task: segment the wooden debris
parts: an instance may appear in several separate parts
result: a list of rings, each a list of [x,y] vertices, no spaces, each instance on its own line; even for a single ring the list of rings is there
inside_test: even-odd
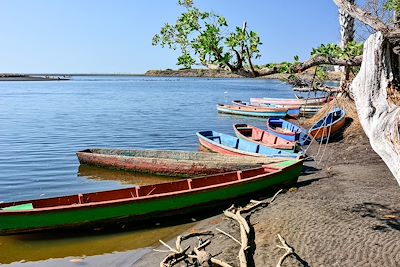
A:
[[[182,247],[182,241],[186,240],[193,237],[208,236],[212,236],[214,235],[211,231],[204,232],[196,232],[183,236],[178,236],[175,243],[175,249],[161,240],[159,241],[169,250],[153,250],[160,252],[171,252],[163,260],[160,264],[160,267],[171,267],[185,259],[187,266],[191,266],[210,267],[215,266],[228,267],[232,267],[231,265],[215,258],[204,249],[212,242],[209,239],[205,241],[199,238],[198,245],[189,253],[190,246],[187,246],[184,250]],[[237,207],[232,206],[224,211],[224,215],[231,219],[235,220],[239,224],[240,232],[240,241],[228,233],[220,229],[216,228],[217,231],[227,236],[240,245],[240,249],[238,255],[240,267],[247,267],[249,260],[249,254],[248,252],[254,240],[249,240],[250,237],[253,237],[252,233],[253,229],[242,214],[252,212],[257,208],[262,206],[265,207],[272,203],[276,198],[278,194],[282,192],[282,188],[269,200],[258,201],[252,200],[244,207]],[[308,266],[307,262],[301,259],[278,233],[278,237],[280,240],[282,245],[278,245],[278,247],[286,250],[286,252],[278,261],[277,267],[280,267],[283,262],[288,256],[293,255],[304,266]],[[195,260],[190,264],[189,259]]]
[[[224,211],[224,215],[238,222],[240,228],[240,232],[241,240],[240,242],[234,238],[230,235],[224,232],[223,233],[241,245],[238,256],[239,258],[240,267],[248,267],[248,254],[247,252],[250,247],[249,244],[249,238],[251,230],[247,220],[243,217],[241,213],[244,212],[244,213],[253,211],[257,207],[271,204],[275,199],[278,194],[282,192],[282,188],[273,196],[271,200],[258,201],[252,200],[244,207],[234,208],[236,207],[232,206],[228,209]],[[251,242],[255,242],[252,239]]]
[[[204,250],[211,242],[210,240],[202,241],[204,240],[200,239],[197,247],[194,247],[193,251],[189,252],[190,245],[183,249],[182,246],[182,241],[187,240],[194,237],[207,236],[215,236],[211,231],[204,231],[202,232],[195,232],[188,234],[184,236],[177,236],[175,243],[175,248],[174,248],[163,241],[159,240],[168,250],[155,250],[153,251],[161,252],[165,253],[170,252],[162,261],[160,264],[160,267],[169,267],[173,266],[182,261],[186,260],[191,259],[195,260],[198,266],[205,267],[217,266],[226,267],[233,267],[228,264],[220,260],[216,259],[209,253]]]
[[[292,255],[304,266],[309,266],[307,262],[306,262],[302,259],[300,257],[295,251],[292,247],[289,246],[284,238],[279,234],[278,233],[278,237],[282,245],[278,245],[276,246],[280,248],[286,250],[285,254],[280,258],[276,266],[277,267],[281,267],[282,264],[286,258]]]

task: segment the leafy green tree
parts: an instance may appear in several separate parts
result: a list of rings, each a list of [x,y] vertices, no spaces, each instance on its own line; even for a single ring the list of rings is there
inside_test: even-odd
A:
[[[189,0],[178,0],[178,4],[186,10],[177,19],[175,24],[166,23],[161,29],[159,33],[153,36],[152,45],[160,45],[175,50],[179,49],[181,53],[177,60],[177,64],[189,69],[198,62],[205,66],[216,65],[221,68],[227,68],[233,72],[245,71],[250,72],[257,77],[256,71],[253,66],[252,60],[260,57],[259,45],[261,45],[260,39],[257,33],[253,31],[247,31],[246,22],[242,28],[236,26],[235,31],[229,32],[228,24],[226,20],[223,16],[210,12],[203,12],[193,5],[193,1]]]
[[[268,64],[261,67],[253,65],[253,60],[260,58],[259,45],[262,44],[257,33],[253,31],[248,31],[246,23],[241,27],[236,27],[234,31],[230,31],[226,20],[223,16],[210,12],[204,12],[195,7],[192,0],[178,0],[178,4],[186,10],[177,18],[175,24],[166,23],[161,29],[160,32],[153,37],[152,44],[175,50],[180,50],[181,53],[177,60],[177,64],[190,69],[193,65],[200,64],[208,67],[215,66],[226,69],[243,76],[251,77],[264,76],[276,73],[295,74],[314,66],[326,64],[335,65],[345,65],[352,66],[361,64],[362,45],[351,42],[342,50],[338,45],[332,44],[322,45],[312,51],[310,59],[304,62],[299,62],[299,57],[295,56],[293,62],[284,62],[277,64]]]

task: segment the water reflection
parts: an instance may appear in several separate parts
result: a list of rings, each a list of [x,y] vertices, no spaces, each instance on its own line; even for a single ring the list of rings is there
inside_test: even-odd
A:
[[[153,228],[154,229],[130,230],[115,229],[115,231],[101,232],[88,232],[80,231],[61,233],[36,234],[9,236],[0,236],[0,263],[4,264],[23,260],[28,261],[34,261],[43,260],[51,258],[61,258],[69,256],[88,256],[109,253],[116,251],[124,251],[153,246],[161,239],[167,240],[173,238],[178,233],[186,230],[193,225],[193,222],[179,225]]]
[[[141,186],[151,184],[161,183],[165,182],[169,182],[180,179],[180,178],[168,176],[157,175],[138,172],[132,172],[120,170],[115,170],[99,167],[82,164],[78,169],[78,176],[91,179],[100,181],[109,180],[116,181],[121,183],[125,185],[134,186]]]

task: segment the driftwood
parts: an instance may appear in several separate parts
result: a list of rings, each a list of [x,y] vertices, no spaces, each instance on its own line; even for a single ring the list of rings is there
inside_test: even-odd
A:
[[[248,251],[250,247],[249,244],[254,242],[254,240],[248,240],[252,230],[252,228],[247,221],[242,215],[242,213],[246,213],[254,211],[257,208],[261,206],[266,206],[270,204],[274,201],[278,194],[282,192],[280,189],[270,200],[259,201],[251,200],[249,204],[244,207],[240,207],[236,208],[232,206],[228,209],[224,211],[225,216],[234,220],[239,224],[240,230],[241,241],[239,241],[231,235],[217,228],[217,230],[229,237],[236,242],[240,244],[241,247],[238,255],[240,264],[241,267],[247,267],[249,259]],[[295,254],[294,250],[291,247],[290,254],[286,253],[279,261],[281,264],[285,258],[292,254]],[[304,266],[304,261],[296,254],[297,258],[301,260],[299,260]],[[278,235],[281,240],[283,240],[280,235]],[[282,244],[287,246],[287,244],[282,242]]]
[[[232,267],[232,266],[220,260],[215,258],[210,254],[203,249],[210,244],[210,240],[205,240],[199,239],[197,247],[194,247],[193,251],[189,252],[190,246],[188,246],[185,248],[182,247],[182,241],[187,240],[194,237],[207,236],[215,236],[211,231],[205,231],[203,232],[198,232],[192,233],[182,236],[177,236],[175,243],[175,249],[160,239],[159,242],[165,246],[169,250],[160,250],[154,249],[154,251],[166,253],[166,251],[170,253],[160,262],[160,267],[170,267],[175,265],[182,261],[190,259],[194,259],[200,266],[208,267],[215,266],[228,267]]]
[[[160,264],[160,267],[171,267],[182,261],[186,261],[187,265],[192,264],[187,261],[191,259],[195,260],[196,266],[207,267],[217,266],[226,267],[232,267],[231,265],[216,258],[212,255],[204,250],[211,242],[209,239],[204,241],[200,238],[197,247],[194,247],[193,251],[189,252],[190,246],[183,248],[182,245],[182,241],[195,237],[204,236],[215,236],[211,231],[206,231],[204,232],[197,232],[182,236],[178,236],[176,239],[174,248],[161,240],[158,240],[169,250],[158,250],[154,249],[154,251],[166,253],[170,253],[164,258]],[[269,200],[257,201],[252,199],[246,206],[236,208],[232,205],[231,207],[224,211],[224,215],[234,220],[239,224],[240,232],[240,241],[238,240],[230,234],[220,229],[216,228],[217,231],[227,236],[240,245],[240,249],[238,255],[240,267],[247,267],[249,260],[249,254],[248,252],[254,240],[249,238],[253,230],[252,227],[242,215],[244,213],[250,213],[255,211],[259,207],[265,207],[272,203],[282,191],[282,188]],[[280,258],[277,266],[280,266],[287,257],[293,254],[297,260],[305,266],[309,265],[295,253],[293,248],[289,247],[282,237],[278,234],[279,239],[281,240],[282,246],[278,245],[281,248],[286,249],[286,253]]]
[[[300,257],[295,251],[292,247],[289,246],[283,237],[279,234],[277,235],[281,243],[281,245],[277,245],[277,247],[281,248],[286,250],[286,252],[279,260],[276,266],[277,267],[281,267],[281,266],[286,258],[292,255],[304,266],[308,267],[309,266],[307,262],[306,262],[302,259]]]

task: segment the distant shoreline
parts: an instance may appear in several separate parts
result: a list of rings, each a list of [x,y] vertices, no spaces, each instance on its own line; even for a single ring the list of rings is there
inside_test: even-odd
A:
[[[146,72],[141,74],[113,73],[72,73],[64,74],[56,73],[24,74],[0,74],[0,81],[50,81],[69,80],[73,77],[89,76],[94,77],[106,76],[111,77],[138,77],[142,76],[153,77],[184,77],[207,78],[236,78],[240,79],[247,78],[225,70],[195,69],[183,69],[177,70],[167,69],[165,70],[149,70]],[[255,79],[270,79],[286,81],[290,74],[282,73],[277,73],[266,76],[258,77]],[[336,81],[340,79],[339,73],[335,72],[328,72],[328,80]],[[304,73],[300,74],[303,78],[311,80],[314,74],[305,71]]]
[[[145,76],[164,77],[189,77],[210,78],[247,78],[225,70],[197,69],[186,69],[176,70],[168,69],[166,70],[150,70],[145,73]],[[257,78],[266,79],[277,79],[281,80],[287,78],[288,74],[276,74],[272,75],[260,77]]]
[[[70,76],[62,75],[54,75],[56,76],[50,75],[39,75],[41,76],[27,75],[23,74],[23,75],[16,74],[12,75],[8,74],[0,74],[0,81],[53,81],[70,80]]]

